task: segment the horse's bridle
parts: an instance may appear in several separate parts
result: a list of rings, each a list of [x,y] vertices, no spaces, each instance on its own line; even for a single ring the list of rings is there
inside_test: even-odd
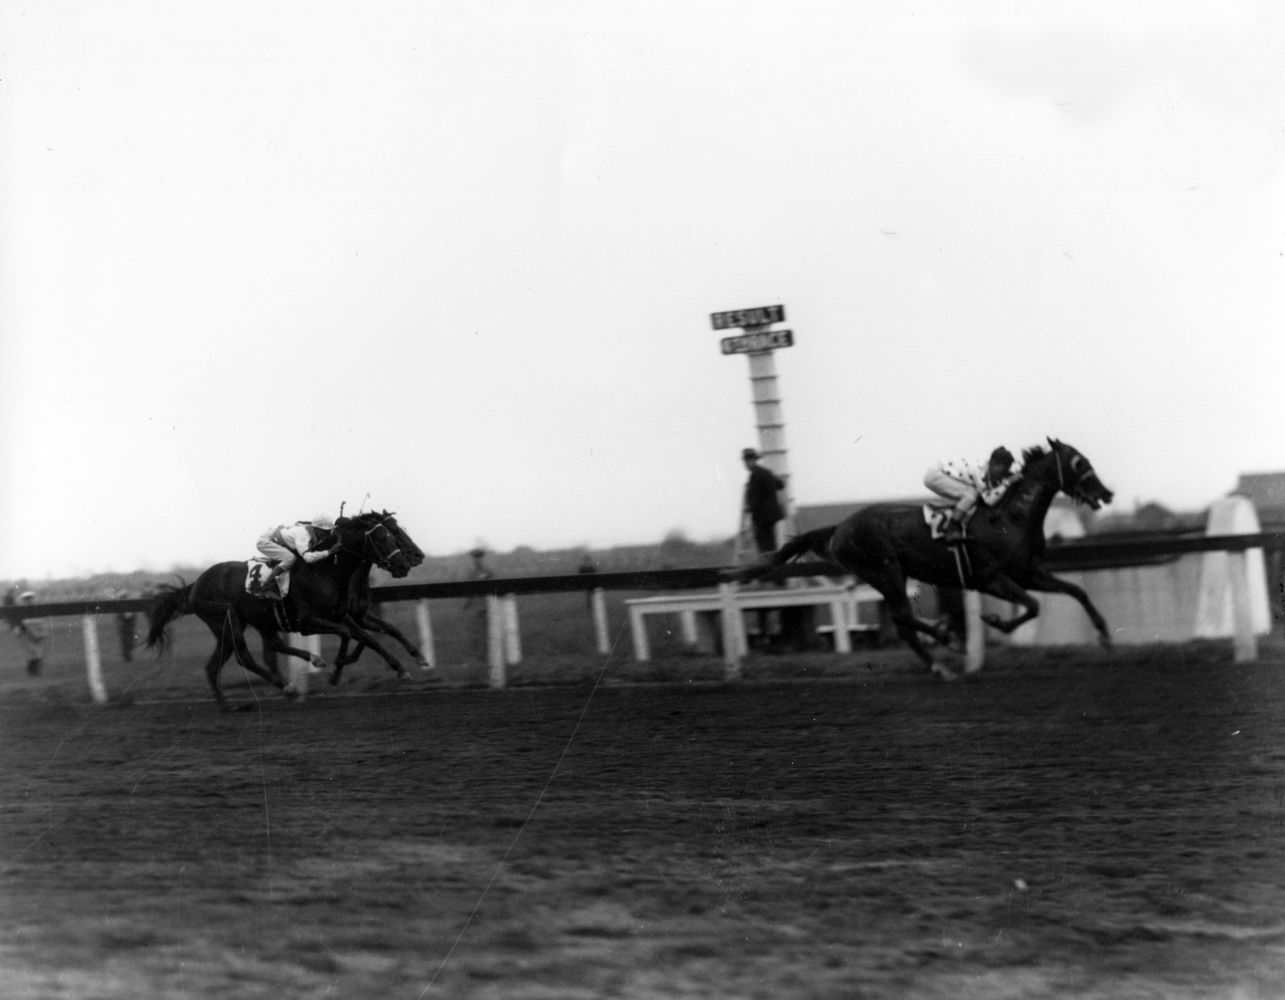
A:
[[[1087,467],[1076,479],[1073,485],[1074,493],[1067,490],[1064,477],[1060,449],[1056,447],[1053,450],[1057,464],[1057,468],[1059,481],[1059,491],[1064,492],[1073,497],[1077,495],[1080,491],[1080,487],[1084,480],[1093,475],[1094,471],[1091,465],[1086,462]]]
[[[373,544],[370,537],[376,530],[383,529],[392,538],[393,534],[381,521],[373,525],[363,533],[363,538],[360,556],[364,558],[370,558],[371,562],[381,566],[381,568],[388,569],[386,563],[402,551],[399,545],[381,559],[367,551]]]

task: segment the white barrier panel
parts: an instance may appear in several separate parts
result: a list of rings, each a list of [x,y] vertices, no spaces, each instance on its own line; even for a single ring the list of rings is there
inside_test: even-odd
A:
[[[416,605],[416,618],[419,636],[419,643],[422,655],[426,663],[421,669],[425,671],[435,669],[437,662],[428,604],[428,599],[420,599]]]
[[[107,694],[103,680],[96,622],[96,618],[91,615],[84,615],[82,621],[82,630],[86,660],[88,680],[92,699],[95,703],[102,704],[107,702]]]
[[[1243,553],[1209,552],[1202,555],[1195,633],[1198,638],[1233,637],[1235,644],[1237,662],[1256,658],[1256,636],[1268,633],[1271,626],[1262,549],[1252,549]],[[1229,496],[1211,504],[1206,535],[1258,534],[1260,530],[1257,513],[1247,497]]]

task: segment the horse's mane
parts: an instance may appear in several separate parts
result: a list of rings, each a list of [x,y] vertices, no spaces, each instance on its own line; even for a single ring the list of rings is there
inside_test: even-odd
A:
[[[1033,460],[1043,457],[1049,453],[1047,449],[1040,445],[1036,445],[1022,450],[1022,464],[1024,467]]]

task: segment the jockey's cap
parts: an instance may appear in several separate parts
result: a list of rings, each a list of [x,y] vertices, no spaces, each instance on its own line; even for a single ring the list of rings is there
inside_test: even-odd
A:
[[[1014,462],[1014,456],[1005,446],[999,446],[991,453],[991,460],[998,463],[1010,465]]]
[[[742,452],[742,459],[751,458],[758,459],[759,454],[755,448],[745,448]]]
[[[327,530],[333,530],[335,526],[334,520],[328,514],[322,513],[317,515],[313,518],[311,523],[314,527]]]

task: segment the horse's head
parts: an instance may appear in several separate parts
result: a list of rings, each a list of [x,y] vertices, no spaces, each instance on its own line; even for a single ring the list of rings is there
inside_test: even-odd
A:
[[[1056,459],[1059,489],[1075,501],[1084,503],[1096,511],[1102,504],[1111,502],[1114,495],[1100,480],[1088,459],[1073,447],[1055,439],[1049,438],[1051,453]]]
[[[394,538],[412,567],[419,566],[424,562],[426,555],[397,521],[394,515],[386,511],[382,511],[377,515]]]
[[[343,516],[336,521],[336,530],[343,548],[378,566],[397,578],[405,577],[410,571],[411,563],[394,536],[378,515],[368,513],[349,518]]]

